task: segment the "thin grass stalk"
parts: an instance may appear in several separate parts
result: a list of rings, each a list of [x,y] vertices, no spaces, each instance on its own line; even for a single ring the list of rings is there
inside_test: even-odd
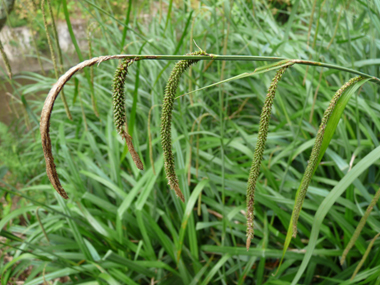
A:
[[[149,148],[150,161],[152,168],[154,176],[155,175],[156,175],[154,163],[153,154],[152,136],[151,129],[151,115],[153,108],[157,106],[161,106],[161,104],[156,104],[151,107],[148,114],[148,130]]]
[[[190,187],[191,181],[191,168],[192,152],[193,136],[193,134],[191,134],[190,139],[190,146],[189,155],[188,172],[188,184]],[[196,124],[198,119],[194,120],[194,121],[192,125],[191,132],[192,133],[194,132],[195,124]]]
[[[378,233],[371,241],[366,250],[361,260],[357,266],[351,278],[352,281],[357,274],[367,258],[371,250],[373,245],[376,240],[380,235],[380,233]]]
[[[40,55],[36,39],[35,35],[33,30],[32,23],[29,23],[29,27],[32,40],[33,46],[34,47],[38,63],[41,70],[41,74],[44,76],[46,76],[45,70],[44,70]],[[29,16],[31,17],[35,17],[37,12],[37,5],[35,1],[33,0],[29,0]]]
[[[329,119],[336,105],[344,91],[352,85],[359,81],[363,79],[363,77],[360,76],[353,78],[343,85],[336,93],[333,97],[328,107],[325,112],[321,122],[311,154],[308,164],[301,182],[300,191],[298,196],[297,194],[295,205],[293,211],[293,222],[292,220],[293,228],[293,237],[296,237],[297,233],[297,226],[298,220],[307,191],[308,187],[310,183],[315,170],[317,166],[319,155],[323,140],[325,129],[327,125]]]
[[[190,43],[189,52],[192,53],[193,51],[194,33],[194,26],[196,19],[198,19],[199,14],[202,12],[202,8],[198,9],[193,17],[190,32],[190,36],[189,45]],[[190,93],[193,89],[192,82],[192,68],[190,65],[189,70],[189,78],[188,89]],[[193,106],[194,102],[193,101],[193,94],[190,94],[189,98],[191,106]]]
[[[200,133],[199,135],[201,123],[204,117],[205,118],[207,116],[212,116],[212,114],[206,113],[199,117],[197,130],[198,134],[197,132],[196,150],[196,178],[198,178],[199,168],[199,152],[200,146],[199,148]]]
[[[213,64],[214,60],[214,58],[206,65],[205,66],[202,72],[203,72],[203,73],[207,71],[209,67]]]
[[[223,55],[226,55],[227,51],[228,41],[230,29],[230,21],[228,21],[227,26],[227,30],[224,38],[223,49]],[[222,61],[221,74],[220,80],[223,80],[224,78],[224,72],[226,64],[226,61]],[[230,9],[230,13],[229,18],[231,15],[231,11]],[[224,7],[224,4],[223,5]]]
[[[45,237],[48,242],[50,243],[50,241],[45,230],[42,222],[39,216],[38,212],[40,208],[39,206],[36,210],[36,217],[40,226]]]
[[[143,165],[137,153],[134,148],[132,141],[132,137],[128,133],[128,128],[126,122],[125,93],[124,95],[125,82],[126,76],[128,72],[128,68],[135,60],[125,59],[120,64],[116,71],[114,76],[113,89],[113,101],[114,119],[116,128],[118,132],[126,141],[130,154],[138,169],[143,170]]]
[[[44,70],[43,66],[39,52],[36,39],[32,29],[31,25],[29,25],[30,29],[30,32],[32,40],[33,46],[35,50],[36,55],[39,66],[41,70],[41,74],[44,76],[46,76],[45,70]]]
[[[51,5],[50,0],[44,0],[47,2],[50,15],[51,15],[52,25],[53,33],[56,45],[60,67],[60,71],[63,72],[63,59],[62,52],[60,46],[59,39],[55,22],[53,11]]]
[[[322,16],[320,15],[321,9],[321,7],[320,7],[318,16],[317,23],[314,36],[312,47],[313,50],[315,50],[315,47],[318,34],[319,28],[320,20]],[[303,85],[305,85],[308,73],[309,67],[311,66],[307,66],[306,68],[304,77],[303,81]],[[311,51],[309,54],[309,60],[311,59],[312,55]]]
[[[78,91],[78,95],[80,103],[82,113],[82,117],[84,122],[86,132],[87,130],[88,132],[88,126],[86,117],[84,108],[82,99],[81,92]]]
[[[49,48],[51,55],[53,66],[55,74],[55,77],[58,78],[58,70],[57,63],[54,51],[52,42],[50,36],[50,32],[49,34],[47,19],[45,7],[45,1],[47,0],[41,0],[41,9],[43,17],[44,25],[48,43]]]
[[[314,36],[312,47],[313,50],[315,50],[316,42],[318,37],[318,33],[319,29],[320,21],[323,17],[322,13],[322,9],[324,5],[325,2],[323,2],[322,5],[319,6],[319,11],[318,16],[317,23]],[[303,81],[303,85],[305,85],[307,77],[309,66],[306,67],[305,75]],[[309,55],[309,61],[312,57],[312,52],[310,52]]]
[[[315,12],[316,5],[318,1],[316,0],[313,1],[312,11],[311,11],[309,23],[308,27],[307,44],[307,50],[309,47],[309,41],[311,33],[311,29],[313,21],[313,17]]]
[[[49,47],[53,64],[56,79],[58,79],[58,70],[57,63],[53,47],[53,43],[52,43],[48,29],[48,25],[47,20],[45,8],[45,1],[47,0],[41,0],[41,7],[43,18],[45,30],[47,37]],[[71,121],[72,119],[72,118],[66,99],[62,88],[61,96],[67,116]],[[53,20],[53,15],[51,15],[51,16]]]
[[[6,96],[5,95],[4,99],[6,106],[10,115],[11,113],[12,115],[13,111],[10,106],[10,105]]]
[[[182,60],[177,63],[173,69],[169,78],[168,82],[166,86],[162,110],[161,123],[161,138],[163,150],[164,152],[165,170],[169,185],[175,192],[178,197],[185,203],[185,200],[182,192],[179,187],[179,184],[177,176],[175,172],[174,156],[172,151],[171,132],[171,127],[172,113],[174,106],[174,101],[178,86],[181,75],[193,64],[199,61],[197,58],[192,60]],[[205,51],[197,51],[189,55],[206,55]]]
[[[8,57],[7,56],[7,55],[4,50],[3,44],[2,43],[0,39],[0,52],[6,68],[7,74],[10,80],[11,78],[12,80],[12,72]]]
[[[193,17],[192,22],[190,33],[190,45],[189,49],[190,53],[193,52],[193,33],[194,25],[196,18],[197,14],[198,16],[199,11],[197,11],[195,17]],[[189,77],[188,89],[190,93],[192,90],[192,68],[190,65],[188,73]],[[193,106],[193,94],[190,94],[189,98],[190,102],[190,105]]]
[[[379,188],[369,205],[366,210],[366,211],[360,221],[354,232],[342,255],[342,257],[340,263],[343,265],[347,255],[352,247],[353,247],[361,232],[364,227],[369,216],[379,199],[380,197],[380,188]]]
[[[319,77],[318,85],[315,91],[314,98],[313,97],[313,102],[310,113],[309,119],[309,123],[313,122],[312,121],[313,116],[314,112],[315,105],[319,89],[323,73],[323,69],[321,69]]]
[[[7,92],[6,91],[6,96],[7,94],[10,98],[10,103],[11,109],[13,106],[13,111],[16,115],[17,119],[21,118],[20,117],[18,113],[17,109],[14,105],[13,100],[15,100],[15,103],[18,103],[22,105],[22,102],[18,99],[14,97],[11,93]],[[5,86],[3,86],[3,89],[6,90]]]
[[[254,155],[251,168],[250,170],[247,188],[247,211],[246,215],[247,219],[247,232],[246,234],[247,238],[246,245],[247,251],[249,250],[252,238],[254,237],[254,197],[257,180],[259,176],[261,164],[262,160],[268,133],[270,117],[275,95],[277,89],[278,83],[283,75],[285,71],[289,66],[286,66],[279,69],[274,77],[268,90],[260,118],[259,131]]]
[[[126,38],[127,38],[128,26],[130,21],[130,17],[133,4],[132,1],[133,0],[129,0],[128,3],[127,15],[126,16],[125,23],[122,35],[121,45],[120,48],[120,52],[123,52]]]
[[[46,263],[43,269],[42,275],[43,279],[43,285],[50,285],[50,283],[46,281],[45,275],[47,274],[45,273],[47,264]]]
[[[63,60],[62,51],[60,46],[58,34],[55,22],[53,11],[51,5],[50,0],[46,0],[48,5],[49,12],[51,16],[53,32],[56,44],[60,68],[60,71],[63,72]],[[67,115],[70,120],[72,120],[72,117],[68,107],[64,93],[64,90],[62,90],[62,97],[64,101],[64,104]]]
[[[237,116],[243,109],[246,104],[249,100],[249,98],[246,98],[239,107],[238,110],[237,110],[231,114],[228,118],[225,118],[226,121],[228,119],[231,120]]]
[[[335,28],[332,36],[330,41],[327,46],[326,50],[328,50],[333,42],[335,38],[339,25],[339,23],[341,16],[344,6],[343,3],[342,5],[339,12]]]
[[[97,117],[99,117],[98,109],[97,108],[95,96],[94,81],[94,71],[93,66],[90,66],[90,80],[91,86],[90,84],[91,94],[91,100],[93,109],[96,116]],[[87,29],[88,45],[89,58],[91,58],[93,57],[92,50],[92,40],[91,36],[92,28],[92,24],[90,24]]]
[[[191,166],[192,156],[192,152],[193,146],[192,148],[194,134],[191,134],[190,139],[190,148],[189,155],[188,174],[188,185],[190,185],[191,181]],[[195,126],[198,121],[198,131],[199,133],[200,124],[202,119],[207,116],[211,115],[210,113],[206,113],[204,114],[203,114],[196,119],[194,121],[192,125],[191,132],[192,133],[194,132]],[[197,143],[197,154],[198,156],[199,142],[199,138],[198,136]],[[196,176],[198,177],[198,173]]]

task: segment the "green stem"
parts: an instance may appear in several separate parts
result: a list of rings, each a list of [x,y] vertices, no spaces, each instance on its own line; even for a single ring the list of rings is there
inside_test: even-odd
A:
[[[220,55],[210,54],[205,56],[183,55],[135,55],[119,54],[121,55],[111,56],[113,58],[124,59],[124,58],[140,60],[190,60],[194,59],[201,60],[207,60],[230,61],[268,61],[272,62],[287,61],[291,64],[299,64],[303,65],[324,67],[337,70],[344,71],[361,76],[365,78],[371,78],[370,82],[371,81],[376,83],[380,85],[380,78],[349,68],[344,67],[332,64],[325,63],[307,60],[294,59],[290,59],[279,57],[255,56],[246,56],[224,55]]]

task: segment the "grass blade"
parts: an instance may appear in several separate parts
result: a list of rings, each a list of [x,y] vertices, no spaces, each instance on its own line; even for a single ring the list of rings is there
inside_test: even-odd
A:
[[[324,133],[322,141],[316,162],[314,168],[309,170],[312,172],[309,175],[310,180],[317,168],[331,140],[339,121],[344,109],[352,95],[361,85],[368,81],[368,79],[362,79],[350,86],[344,91],[332,112],[328,120],[327,124],[324,128]],[[284,256],[290,244],[291,239],[295,232],[294,226],[295,227],[297,226],[294,224],[295,216],[297,220],[301,209],[299,207],[299,211],[297,213],[294,209],[292,215],[289,225],[284,245],[283,254],[279,267],[280,267]],[[303,184],[304,179],[308,179],[304,176],[296,194],[296,201],[299,199]],[[301,195],[306,195],[306,191],[305,193]]]
[[[322,202],[317,211],[314,219],[308,245],[307,250],[304,257],[300,267],[295,277],[292,282],[292,285],[296,285],[302,276],[303,273],[306,269],[312,256],[317,243],[318,235],[324,218],[327,214],[330,209],[336,201],[344,192],[347,188],[352,182],[375,162],[380,158],[380,146],[372,151],[367,155],[345,175],[343,179],[337,184],[325,198]]]

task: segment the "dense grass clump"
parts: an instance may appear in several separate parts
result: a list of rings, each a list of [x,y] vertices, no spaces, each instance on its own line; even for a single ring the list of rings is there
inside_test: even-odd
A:
[[[290,5],[269,5],[264,1],[233,1],[184,3],[179,6],[174,2],[117,3],[127,7],[116,9],[111,2],[77,1],[83,17],[98,25],[91,39],[91,56],[128,54],[134,57],[115,57],[127,65],[134,59],[133,67],[120,69],[121,85],[111,85],[118,62],[104,56],[77,68],[65,82],[66,101],[73,120],[68,119],[62,100],[50,101],[51,107],[45,114],[43,128],[49,136],[41,139],[39,118],[46,94],[57,86],[54,71],[45,76],[35,73],[24,73],[4,78],[10,85],[11,110],[18,110],[19,117],[6,131],[18,135],[7,135],[6,146],[13,154],[0,156],[1,235],[0,275],[2,284],[21,280],[30,285],[51,282],[97,284],[378,284],[380,268],[379,242],[376,238],[380,228],[380,214],[377,201],[380,177],[378,66],[377,19],[379,12],[376,2],[351,1],[349,6],[341,1],[291,1]],[[266,144],[261,149],[256,170],[254,220],[248,224],[256,229],[247,252],[246,246],[247,215],[254,210],[247,207],[247,183],[252,162],[264,132]],[[324,128],[321,150],[301,202],[297,237],[292,238],[294,221],[292,215],[298,189],[309,165],[314,146],[320,141],[319,126]],[[56,167],[56,178],[69,195],[66,201],[54,191],[44,169],[41,142],[47,142]],[[87,45],[79,46],[74,31],[70,29],[72,41],[76,46],[75,54],[62,54],[64,71],[89,57]],[[56,19],[65,19],[69,27],[73,1],[62,0],[59,7],[51,3]],[[201,59],[179,56],[193,51],[194,41],[210,54],[188,69],[190,62]],[[174,85],[166,92],[167,81],[172,80],[169,59],[182,62]],[[129,146],[118,131],[129,136],[145,170],[137,169]],[[365,76],[340,94],[339,99],[333,95],[356,74]],[[182,192],[185,203],[181,202],[168,185],[167,173]],[[115,89],[118,93],[119,120],[115,129],[113,101]],[[341,266],[340,260],[353,235],[357,238]],[[269,124],[259,124],[263,106],[267,106],[265,117],[270,117]],[[330,117],[325,116],[331,102],[335,104]],[[274,75],[277,80],[290,64],[282,78],[271,85]],[[354,231],[364,215],[359,234]],[[231,55],[228,61],[219,61],[225,55]],[[43,30],[43,18],[37,18]],[[163,113],[168,115],[165,120],[160,120]],[[168,161],[174,166],[167,171]],[[165,141],[161,146],[162,129]],[[22,164],[23,172],[16,175]],[[18,164],[11,163],[17,157]]]

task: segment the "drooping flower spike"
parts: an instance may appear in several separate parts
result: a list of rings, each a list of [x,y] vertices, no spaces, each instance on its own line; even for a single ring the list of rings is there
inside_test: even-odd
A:
[[[113,106],[114,120],[116,128],[118,132],[125,140],[132,158],[136,165],[138,169],[143,170],[143,165],[139,156],[134,148],[132,141],[132,137],[129,135],[126,120],[125,94],[125,91],[124,93],[126,76],[128,73],[128,67],[133,64],[135,60],[131,59],[124,59],[120,64],[115,73],[113,83]]]
[[[170,75],[168,82],[166,86],[165,93],[162,110],[161,123],[161,138],[162,146],[164,153],[164,158],[166,175],[170,186],[175,192],[178,197],[185,203],[184,195],[180,189],[178,179],[175,170],[174,156],[172,151],[171,130],[171,125],[172,113],[174,105],[174,101],[178,86],[181,75],[191,66],[200,60],[193,59],[191,60],[182,60],[176,63]],[[207,55],[207,53],[201,50],[201,51],[194,52],[187,55]]]

